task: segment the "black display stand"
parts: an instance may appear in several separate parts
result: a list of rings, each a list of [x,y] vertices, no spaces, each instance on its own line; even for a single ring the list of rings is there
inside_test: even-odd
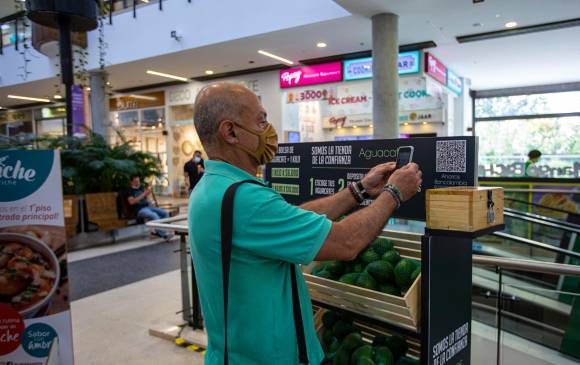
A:
[[[455,364],[469,365],[471,360],[471,326],[472,272],[472,242],[474,238],[500,230],[504,229],[505,225],[499,225],[475,232],[466,232],[426,229],[425,234],[422,238],[422,254],[421,331],[420,335],[421,347],[421,365],[436,365]]]

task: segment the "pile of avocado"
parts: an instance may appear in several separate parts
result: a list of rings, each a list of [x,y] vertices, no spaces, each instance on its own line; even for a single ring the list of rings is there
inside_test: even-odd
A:
[[[354,325],[351,317],[346,313],[342,313],[330,311],[324,314],[322,318],[323,324],[321,335],[321,340],[326,356],[322,364],[329,365],[418,365],[418,361],[406,356],[408,345],[404,338],[396,335],[390,337],[382,336],[378,336],[374,338],[372,345],[364,341],[359,330]]]
[[[420,262],[412,259],[402,258],[399,252],[395,249],[391,241],[382,237],[378,237],[368,248],[361,252],[355,260],[349,262],[337,261],[331,261],[323,262],[313,269],[312,274],[316,276],[339,281],[344,283],[382,292],[391,295],[400,296],[408,290],[420,273],[421,267]]]

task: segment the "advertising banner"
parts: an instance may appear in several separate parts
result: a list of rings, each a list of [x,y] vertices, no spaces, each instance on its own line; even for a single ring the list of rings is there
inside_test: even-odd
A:
[[[0,152],[0,283],[0,358],[4,364],[50,364],[73,365],[72,335],[69,296],[60,158],[57,151],[14,151]]]
[[[83,91],[80,85],[71,85],[72,91],[72,114],[73,130],[73,134],[84,133],[85,121],[85,116],[84,103],[85,105],[84,95]]]
[[[426,58],[425,67],[425,73],[441,83],[443,85],[447,85],[447,69],[445,65],[434,56],[430,53],[425,53],[425,60]]]
[[[345,60],[343,64],[344,69],[343,74],[345,81],[372,78],[372,57],[350,60]],[[399,75],[406,75],[420,72],[420,51],[413,51],[411,52],[404,52],[399,54],[398,63],[398,71]]]
[[[280,70],[280,88],[288,88],[295,87],[342,81],[342,62],[333,62],[324,64],[308,66],[299,68],[293,68],[284,70]]]
[[[348,183],[361,180],[371,168],[379,164],[396,160],[398,146],[414,146],[413,161],[420,165],[423,175],[422,192],[411,199],[395,212],[396,217],[421,220],[425,220],[425,200],[424,191],[433,188],[456,186],[473,186],[477,184],[476,171],[477,162],[476,137],[443,137],[441,138],[427,138],[328,142],[281,144],[273,161],[267,165],[266,175],[269,186],[280,193],[288,202],[298,205],[310,200],[334,194],[347,187]],[[372,202],[368,200],[361,205],[367,205]]]

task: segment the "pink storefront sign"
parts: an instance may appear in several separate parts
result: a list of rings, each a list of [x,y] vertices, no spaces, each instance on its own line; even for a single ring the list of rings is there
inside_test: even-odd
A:
[[[426,53],[425,56],[426,61],[425,64],[425,72],[430,76],[441,83],[441,84],[446,85],[447,83],[447,69],[445,65],[434,56],[430,53]]]
[[[319,84],[333,82],[342,81],[342,62],[333,62],[324,64],[288,69],[284,70],[280,70],[280,88],[288,88],[302,86]]]

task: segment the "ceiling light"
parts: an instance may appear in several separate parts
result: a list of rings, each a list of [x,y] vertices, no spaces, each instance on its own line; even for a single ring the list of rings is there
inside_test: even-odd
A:
[[[514,21],[510,21],[506,23],[505,22],[505,27],[508,28],[513,28],[517,26],[518,24],[518,23]]]
[[[175,79],[181,81],[187,82],[189,80],[186,78],[182,77],[164,73],[148,70],[146,71],[147,74],[159,76],[168,78]]]
[[[258,50],[258,53],[271,58],[281,61],[288,64],[292,65],[295,63],[291,61],[282,57],[278,56],[262,50]]]
[[[323,48],[327,47],[327,44],[323,42],[320,42],[315,45],[319,48]]]
[[[62,99],[62,96],[58,94],[56,94],[52,97],[55,99]]]
[[[210,70],[206,70],[205,73],[207,75],[213,75],[214,73],[214,71]]]
[[[91,88],[90,87],[86,87],[87,92],[88,91],[91,91]]]
[[[351,128],[357,128],[359,127],[355,125]]]
[[[410,123],[407,122],[403,123],[405,126],[408,126],[409,124]]]
[[[127,96],[136,99],[146,100],[153,101],[157,100],[157,98],[156,97],[141,95],[132,94]]]
[[[424,125],[427,125],[429,123],[425,121],[421,123]]]
[[[367,126],[370,128],[373,128],[373,125],[371,124]]]
[[[342,129],[342,127],[340,126],[338,126],[337,129]]]
[[[9,30],[10,28],[11,27],[7,24],[2,24],[1,27],[2,30]]]
[[[0,106],[0,110],[5,109],[4,107]]]
[[[8,95],[7,97],[12,99],[16,99],[32,101],[45,102],[50,103],[51,101],[52,100],[42,98],[38,98],[22,96],[12,95]]]

